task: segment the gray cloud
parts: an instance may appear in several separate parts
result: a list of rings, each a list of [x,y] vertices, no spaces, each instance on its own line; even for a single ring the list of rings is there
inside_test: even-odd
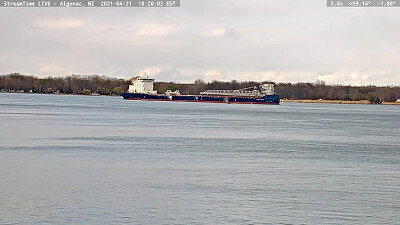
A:
[[[242,80],[249,79],[254,80],[273,79],[284,82],[311,82],[317,79],[325,79],[329,83],[393,85],[400,85],[400,64],[397,63],[400,33],[400,16],[396,11],[388,9],[367,8],[349,9],[327,8],[324,1],[316,0],[305,1],[285,0],[250,0],[246,1],[218,0],[189,1],[183,0],[180,8],[126,9],[114,8],[104,9],[76,8],[28,9],[3,8],[0,17],[0,74],[19,72],[41,76],[72,73],[103,74],[127,78],[145,70],[152,71],[157,80],[192,81],[198,78],[207,79]],[[15,16],[17,10],[21,16]]]

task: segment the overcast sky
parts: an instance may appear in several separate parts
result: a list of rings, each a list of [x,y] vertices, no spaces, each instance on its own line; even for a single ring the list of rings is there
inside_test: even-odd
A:
[[[213,80],[272,80],[278,82],[313,82],[318,79],[325,81],[329,84],[374,85],[400,85],[400,8],[326,8],[326,0],[181,0],[181,8],[0,8],[0,75],[15,72],[36,75],[40,77],[74,74],[98,74],[122,78],[128,78],[145,72],[159,81],[171,81],[192,82],[196,79]]]

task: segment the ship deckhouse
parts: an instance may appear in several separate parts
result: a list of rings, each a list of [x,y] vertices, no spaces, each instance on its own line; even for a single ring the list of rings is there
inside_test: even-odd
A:
[[[157,94],[157,91],[154,91],[153,88],[154,79],[146,78],[138,76],[132,79],[132,84],[130,85],[129,86],[128,92],[131,93],[152,94]]]

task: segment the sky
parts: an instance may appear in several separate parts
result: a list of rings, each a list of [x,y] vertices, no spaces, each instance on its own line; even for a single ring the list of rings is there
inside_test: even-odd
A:
[[[124,78],[146,74],[158,81],[192,82],[197,79],[208,81],[216,80],[261,81],[269,80],[277,82],[312,82],[322,80],[329,84],[364,85],[400,85],[400,8],[327,8],[325,0],[245,0],[181,0],[181,7],[177,8],[0,8],[0,74],[6,74],[15,72],[35,75],[39,77],[54,76],[63,76],[73,74],[96,74]]]

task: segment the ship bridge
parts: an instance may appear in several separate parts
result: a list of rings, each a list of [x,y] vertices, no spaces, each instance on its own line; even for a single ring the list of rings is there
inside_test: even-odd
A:
[[[129,86],[128,92],[131,93],[151,94],[156,94],[157,92],[158,91],[154,91],[153,88],[154,79],[149,79],[151,78],[138,76],[132,79],[132,84],[130,85]]]

